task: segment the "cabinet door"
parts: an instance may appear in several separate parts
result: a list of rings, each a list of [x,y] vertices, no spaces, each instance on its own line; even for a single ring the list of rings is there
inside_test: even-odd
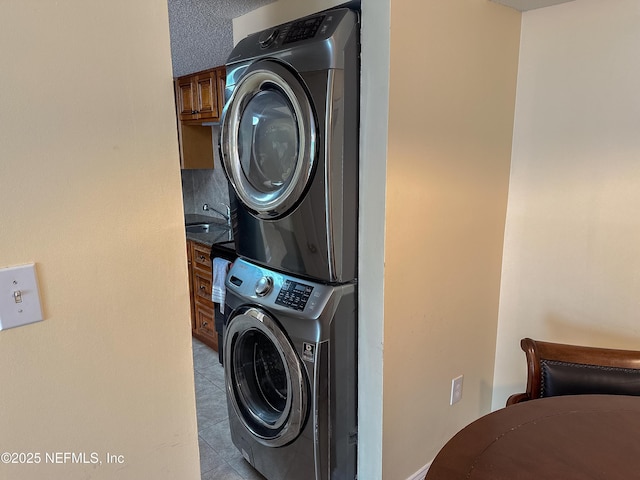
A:
[[[197,114],[196,93],[195,84],[190,77],[180,77],[176,82],[176,93],[177,109],[180,121],[188,121],[197,118]]]
[[[216,71],[215,70],[197,75],[195,83],[197,90],[197,119],[204,121],[217,121],[219,117],[217,85],[217,78]]]

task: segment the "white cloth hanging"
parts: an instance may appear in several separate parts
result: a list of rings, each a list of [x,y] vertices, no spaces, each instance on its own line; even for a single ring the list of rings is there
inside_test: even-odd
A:
[[[220,312],[224,314],[224,308],[226,292],[225,281],[231,262],[221,258],[213,258],[212,269],[212,302],[220,304]]]

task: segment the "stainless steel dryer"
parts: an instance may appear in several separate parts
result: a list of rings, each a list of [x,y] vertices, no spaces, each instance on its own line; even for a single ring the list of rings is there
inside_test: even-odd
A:
[[[234,48],[227,62],[226,104],[221,124],[220,147],[223,166],[232,187],[233,221],[237,255],[270,268],[331,283],[347,282],[356,278],[357,252],[357,198],[359,110],[359,44],[358,13],[348,9],[336,9],[301,19],[248,36]]]
[[[227,276],[226,308],[231,311],[225,327],[224,364],[230,426],[232,440],[248,461],[269,480],[352,480],[356,478],[357,417],[356,344],[356,314],[355,283],[333,286],[302,280],[257,266],[237,259]]]

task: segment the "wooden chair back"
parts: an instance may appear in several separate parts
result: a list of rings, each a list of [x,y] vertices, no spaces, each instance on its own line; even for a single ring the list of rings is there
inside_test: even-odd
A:
[[[581,346],[538,341],[525,337],[521,342],[521,348],[525,352],[527,365],[527,383],[526,392],[512,395],[507,400],[507,406],[517,403],[543,397],[576,394],[609,394],[640,395],[640,351],[624,350]]]

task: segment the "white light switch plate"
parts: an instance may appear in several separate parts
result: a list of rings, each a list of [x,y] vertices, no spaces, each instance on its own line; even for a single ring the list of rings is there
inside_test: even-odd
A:
[[[43,320],[35,269],[35,263],[25,265],[0,269],[0,330],[21,326]]]

